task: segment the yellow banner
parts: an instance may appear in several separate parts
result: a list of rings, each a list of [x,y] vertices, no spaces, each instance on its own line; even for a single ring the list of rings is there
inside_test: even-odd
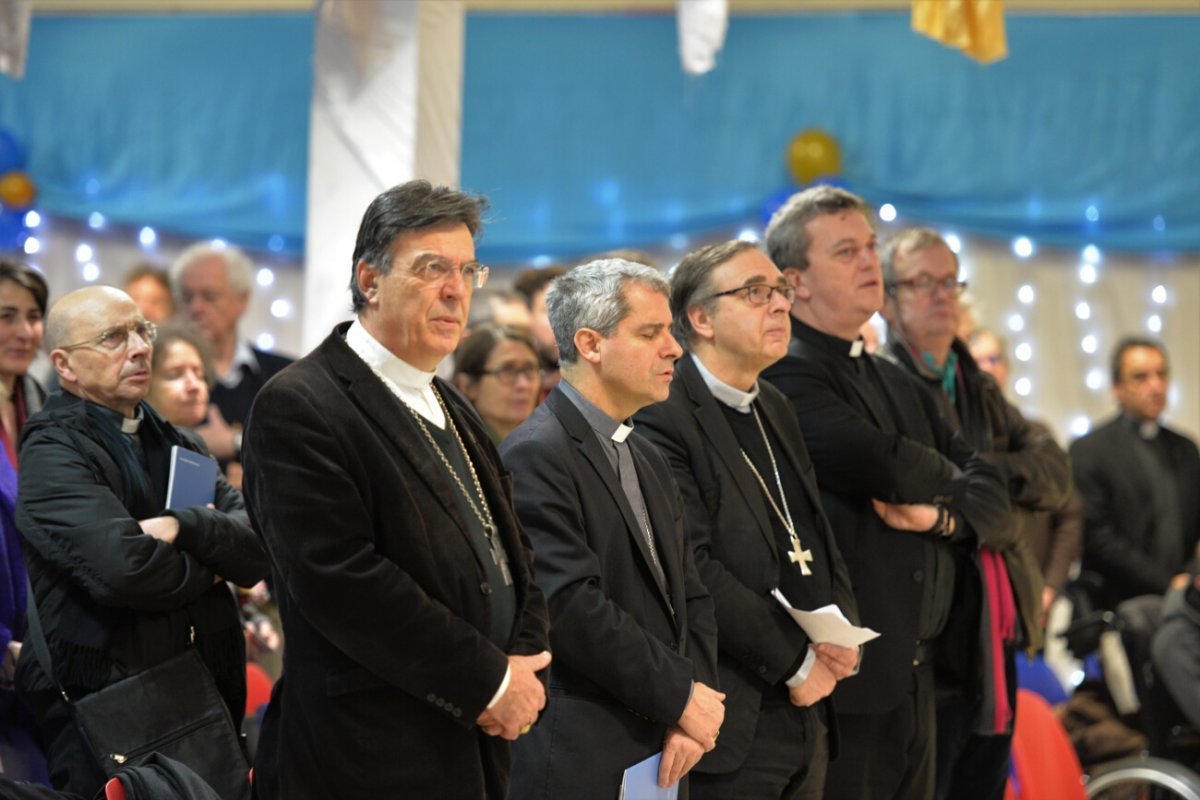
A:
[[[957,50],[983,63],[988,63],[1004,58],[1007,54],[1003,0],[913,0],[912,11],[912,29]]]

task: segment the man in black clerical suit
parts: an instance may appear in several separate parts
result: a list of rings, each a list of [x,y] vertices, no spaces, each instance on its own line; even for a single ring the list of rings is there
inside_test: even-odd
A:
[[[888,324],[886,355],[915,376],[942,405],[946,418],[988,462],[1001,473],[1013,508],[1009,525],[978,530],[980,547],[958,566],[964,585],[976,574],[974,595],[981,601],[981,635],[976,653],[981,680],[979,686],[965,686],[963,691],[938,693],[937,797],[944,799],[1002,800],[1007,780],[1016,695],[1016,650],[1035,651],[1041,647],[1042,581],[1040,569],[1030,545],[1033,527],[1039,524],[1038,512],[1055,511],[1067,501],[1071,470],[1066,453],[1045,430],[1031,425],[1005,398],[993,378],[978,367],[965,344],[956,338],[960,316],[959,296],[967,284],[959,279],[959,259],[937,232],[927,228],[911,228],[886,241],[881,255],[886,297],[882,313]]]
[[[670,466],[656,448],[631,429],[630,416],[644,406],[666,399],[680,349],[672,336],[667,282],[653,268],[615,259],[590,262],[557,279],[547,294],[548,314],[560,351],[562,380],[538,409],[503,442],[503,461],[513,475],[516,511],[535,549],[535,578],[548,600],[555,664],[550,677],[550,705],[539,724],[514,746],[513,799],[615,800],[624,770],[662,751],[658,780],[663,787],[679,781],[715,742],[724,715],[723,694],[717,691],[716,630],[712,599],[696,571],[683,522],[683,510]],[[685,778],[679,796],[688,794]]]
[[[341,324],[311,353],[280,373],[260,392],[246,434],[246,490],[252,520],[268,551],[287,642],[283,676],[271,695],[256,756],[255,792],[262,800],[419,798],[423,800],[508,797],[509,744],[535,720],[546,699],[542,678],[550,660],[545,600],[532,581],[532,559],[511,505],[510,481],[482,423],[464,398],[435,376],[435,367],[461,340],[473,291],[482,285],[488,270],[476,260],[474,242],[485,201],[453,189],[415,180],[382,192],[365,212],[355,246],[350,286],[356,320]]]
[[[1111,370],[1113,391],[1119,406],[1119,415],[1073,443],[1070,448],[1076,482],[1085,507],[1083,570],[1100,583],[1096,600],[1100,608],[1114,609],[1119,602],[1140,594],[1163,594],[1174,576],[1184,573],[1195,559],[1200,532],[1200,457],[1195,442],[1163,425],[1161,419],[1168,397],[1169,371],[1166,349],[1159,341],[1131,336],[1120,341],[1113,351]]]
[[[788,355],[762,373],[791,399],[815,467],[823,503],[851,578],[863,624],[883,634],[871,644],[858,675],[848,678],[838,690],[839,758],[830,765],[827,798],[932,798],[934,790],[935,684],[956,687],[975,681],[970,653],[978,635],[979,611],[957,594],[956,560],[977,547],[978,531],[1007,524],[1008,494],[996,470],[985,463],[940,416],[936,399],[898,366],[864,353],[858,330],[883,303],[883,284],[874,233],[861,200],[842,189],[822,185],[794,195],[774,216],[767,230],[768,252],[796,293]]]
[[[793,607],[811,611],[834,602],[853,620],[858,614],[848,575],[821,506],[813,468],[791,405],[776,388],[757,379],[761,370],[785,355],[790,336],[789,311],[794,292],[771,261],[751,243],[732,241],[704,247],[686,256],[673,272],[671,302],[675,336],[689,351],[678,361],[669,399],[637,413],[638,428],[667,455],[683,496],[688,533],[700,574],[714,597],[719,631],[719,669],[722,690],[726,693],[726,716],[718,746],[701,760],[691,776],[692,800],[794,800],[823,797],[833,707],[823,700],[856,665],[858,649],[812,643],[771,593],[778,588]]]

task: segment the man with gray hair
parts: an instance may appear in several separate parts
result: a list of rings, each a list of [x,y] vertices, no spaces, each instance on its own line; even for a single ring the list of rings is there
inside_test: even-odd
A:
[[[880,254],[886,295],[882,314],[888,323],[887,356],[919,381],[940,406],[942,414],[1003,478],[1013,511],[1008,525],[979,528],[980,547],[960,564],[960,591],[980,613],[980,637],[969,657],[976,661],[979,679],[960,687],[960,691],[938,691],[937,798],[1001,799],[1004,795],[1016,701],[1016,651],[1040,649],[1043,582],[1030,542],[1037,513],[1055,510],[1066,502],[1070,485],[1070,468],[1066,453],[1045,430],[1034,429],[1004,397],[995,381],[975,363],[965,343],[956,338],[962,314],[959,299],[967,284],[959,278],[958,257],[935,230],[911,227],[886,241]]]
[[[823,506],[830,519],[853,584],[863,624],[881,633],[858,673],[838,687],[839,756],[830,766],[827,798],[932,798],[934,793],[935,691],[969,682],[973,664],[961,642],[977,639],[978,614],[957,602],[957,564],[975,550],[980,530],[1006,524],[1008,495],[1000,478],[939,415],[936,400],[895,364],[865,353],[859,329],[883,304],[883,282],[874,232],[861,199],[836,187],[818,186],[794,195],[773,217],[767,231],[768,252],[796,293],[788,355],[762,373],[790,398],[815,466]]]
[[[237,459],[241,448],[242,430],[257,392],[275,374],[291,363],[291,359],[259,349],[239,337],[238,324],[248,305],[252,283],[253,263],[239,248],[200,242],[183,251],[170,269],[170,279],[177,297],[178,306],[207,338],[212,348],[216,383],[210,393],[211,404],[207,422],[198,429],[213,455],[223,460]]]
[[[671,298],[675,335],[689,351],[678,361],[668,400],[639,411],[635,420],[671,463],[682,494],[688,533],[700,575],[713,595],[719,627],[719,667],[722,687],[729,697],[723,735],[716,748],[702,759],[691,777],[692,800],[818,800],[823,796],[829,752],[827,730],[833,723],[833,705],[823,701],[856,666],[857,650],[811,640],[771,593],[777,588],[795,609],[814,610],[834,603],[854,620],[858,612],[846,568],[823,511],[812,466],[796,417],[785,395],[758,378],[762,370],[785,355],[790,337],[789,311],[794,292],[772,262],[752,243],[731,241],[703,247],[687,255],[671,275]]]
[[[563,378],[544,403],[503,443],[502,458],[514,477],[514,505],[535,552],[535,577],[548,601],[555,663],[550,680],[550,717],[515,744],[512,797],[611,800],[619,795],[624,770],[662,751],[657,783],[666,787],[680,780],[715,743],[724,716],[723,695],[716,690],[716,627],[712,601],[695,568],[684,527],[682,506],[669,464],[654,446],[633,432],[629,418],[642,407],[666,399],[680,350],[672,335],[667,283],[653,268],[611,258],[587,263],[558,278],[547,294],[548,313],[560,354]]]

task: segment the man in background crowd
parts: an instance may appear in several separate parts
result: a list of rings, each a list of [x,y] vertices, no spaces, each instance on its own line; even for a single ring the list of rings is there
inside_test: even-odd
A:
[[[545,298],[549,285],[568,270],[564,267],[557,264],[540,268],[531,268],[520,271],[513,280],[513,290],[525,299],[531,314],[531,332],[538,348],[543,372],[542,381],[542,393],[543,399],[557,383],[559,379],[559,355],[558,346],[548,318]]]
[[[959,295],[965,290],[956,256],[939,234],[927,228],[912,228],[896,234],[883,245],[881,259],[886,299],[881,313],[887,322],[887,355],[916,378],[937,399],[943,415],[1001,476],[1012,506],[1011,524],[979,529],[980,548],[958,564],[960,582],[971,587],[964,592],[980,614],[980,638],[974,652],[981,678],[955,692],[938,693],[937,797],[1001,800],[1005,792],[1016,703],[1016,651],[1040,649],[1042,640],[1042,575],[1027,541],[1037,513],[1050,511],[1064,504],[1070,485],[1070,468],[1066,453],[1048,434],[1029,425],[1014,406],[1007,402],[993,378],[976,365],[965,344],[956,337],[960,321]]]
[[[204,438],[212,454],[223,461],[238,460],[242,439],[242,431],[257,393],[272,376],[291,363],[291,359],[259,349],[240,337],[238,325],[249,304],[254,267],[247,256],[234,246],[217,247],[203,242],[188,247],[171,266],[170,276],[181,310],[207,338],[211,346],[216,382],[211,391],[209,421],[197,429]]]
[[[1170,375],[1166,349],[1159,341],[1131,336],[1117,343],[1111,359],[1112,388],[1120,410],[1116,416],[1070,446],[1076,484],[1083,499],[1085,517],[1083,559],[1084,577],[1097,580],[1097,608],[1113,609],[1124,600],[1143,594],[1163,594],[1174,577],[1184,572],[1195,558],[1200,529],[1200,459],[1195,441],[1166,427],[1160,420],[1167,402]]]
[[[767,230],[767,251],[796,293],[788,355],[762,373],[791,399],[814,464],[823,503],[851,578],[863,624],[883,634],[871,647],[859,674],[846,679],[837,696],[840,753],[829,769],[827,798],[933,798],[935,770],[935,659],[938,689],[965,686],[973,659],[964,658],[962,643],[978,640],[979,615],[956,604],[957,564],[976,549],[980,534],[1007,523],[1008,498],[999,476],[940,416],[937,400],[898,366],[865,353],[859,329],[883,304],[883,282],[874,232],[861,199],[836,187],[818,186],[793,196],[776,212]]]

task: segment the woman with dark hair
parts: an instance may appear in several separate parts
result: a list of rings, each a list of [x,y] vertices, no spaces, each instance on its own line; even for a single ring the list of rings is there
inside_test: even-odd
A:
[[[455,353],[454,383],[467,397],[480,415],[497,445],[530,415],[538,402],[541,383],[541,372],[537,350],[529,333],[521,329],[488,323],[475,328],[459,345]]]
[[[209,402],[209,388],[214,374],[207,344],[201,335],[180,324],[168,324],[160,327],[154,346],[151,363],[151,378],[147,401],[169,422],[180,427],[193,428],[205,420]]]
[[[13,778],[48,782],[44,760],[31,736],[34,726],[13,690],[14,669],[25,633],[26,593],[26,575],[19,534],[14,519],[17,496],[17,448],[19,436],[27,419],[42,406],[46,392],[27,372],[42,344],[44,329],[43,320],[48,304],[48,287],[40,273],[20,263],[0,259],[0,440],[4,444],[0,453],[0,760],[5,774]]]

